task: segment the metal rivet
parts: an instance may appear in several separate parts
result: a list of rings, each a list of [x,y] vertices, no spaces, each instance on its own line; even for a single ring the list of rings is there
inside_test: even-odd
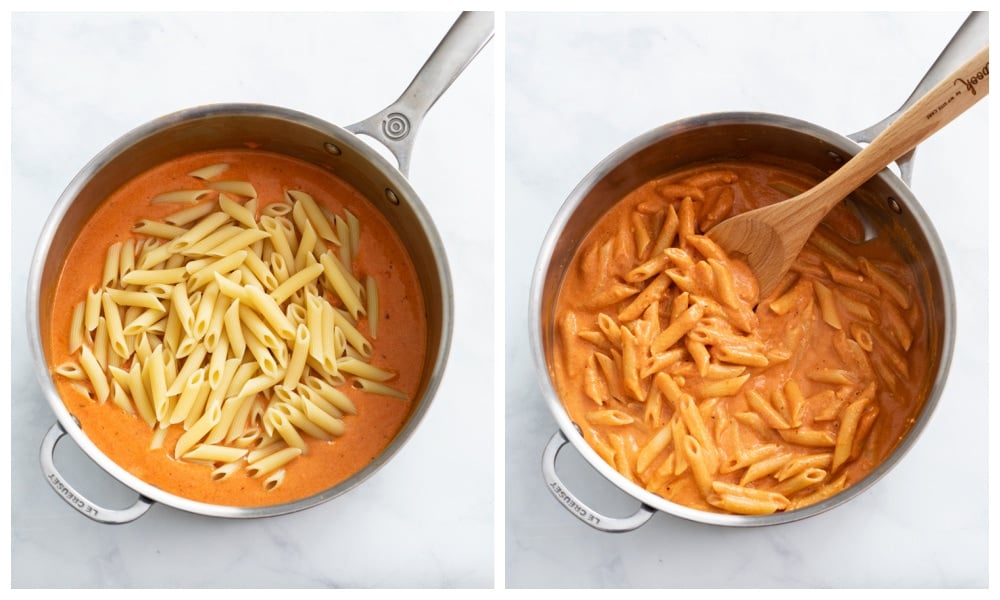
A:
[[[400,201],[396,194],[390,188],[386,188],[385,194],[390,203],[394,205],[399,205]]]
[[[898,201],[894,197],[889,197],[887,200],[888,205],[891,210],[897,214],[901,214],[903,211],[902,207]]]
[[[330,142],[326,142],[323,147],[330,153],[334,155],[338,156],[342,154],[342,152],[340,148],[334,144]]]
[[[829,150],[828,155],[835,163],[839,164],[843,162],[843,158],[837,153]]]

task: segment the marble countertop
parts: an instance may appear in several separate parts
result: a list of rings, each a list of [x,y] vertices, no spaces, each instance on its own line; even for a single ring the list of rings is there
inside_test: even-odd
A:
[[[295,514],[256,520],[209,518],[158,505],[133,523],[117,526],[98,524],[77,513],[49,488],[39,467],[39,443],[55,419],[42,393],[28,349],[25,321],[26,285],[31,258],[43,224],[64,187],[97,152],[124,133],[163,114],[211,102],[255,102],[292,108],[344,126],[372,115],[397,98],[454,21],[457,12],[410,13],[228,13],[100,14],[21,13],[12,15],[12,77],[11,402],[11,585],[16,588],[152,588],[447,587],[492,588],[494,584],[494,408],[490,394],[469,392],[493,388],[493,272],[482,267],[493,263],[494,45],[488,45],[431,110],[418,133],[409,178],[437,224],[449,258],[457,306],[451,359],[433,404],[413,436],[389,463],[358,487],[326,503]],[[105,474],[67,439],[56,450],[57,465],[85,495],[110,507],[130,506],[136,496]]]
[[[549,494],[540,472],[541,452],[558,427],[540,392],[527,333],[529,284],[542,239],[559,207],[580,180],[607,155],[641,133],[680,118],[716,111],[760,111],[800,118],[847,135],[875,123],[899,107],[964,20],[965,13],[921,14],[733,14],[706,14],[508,14],[506,21],[506,203],[505,324],[506,419],[505,574],[508,588],[729,587],[982,587],[987,585],[987,305],[987,98],[918,148],[912,187],[941,236],[953,273],[959,313],[953,365],[934,417],[906,457],[873,487],[839,508],[803,521],[766,528],[728,528],[696,523],[661,513],[636,531],[622,534],[599,533],[576,519]],[[570,446],[556,463],[563,480],[580,499],[608,515],[631,516],[639,504],[598,475]]]

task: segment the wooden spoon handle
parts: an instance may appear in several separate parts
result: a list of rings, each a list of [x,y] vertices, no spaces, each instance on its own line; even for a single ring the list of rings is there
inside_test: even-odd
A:
[[[813,199],[824,199],[816,204],[815,209],[824,215],[842,199],[888,165],[950,122],[988,94],[989,90],[989,50],[987,46],[934,87],[902,114],[866,147],[843,166],[808,192]],[[844,190],[843,194],[829,193],[833,188]]]

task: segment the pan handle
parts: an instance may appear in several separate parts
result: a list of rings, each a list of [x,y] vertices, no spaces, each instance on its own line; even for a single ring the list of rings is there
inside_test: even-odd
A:
[[[988,12],[976,11],[970,14],[918,84],[910,96],[899,109],[878,123],[848,136],[852,140],[858,143],[869,143],[928,91],[947,77],[989,43],[988,34]],[[897,160],[902,179],[907,185],[911,184],[915,148]]]
[[[87,499],[68,483],[57,469],[54,463],[54,452],[58,443],[67,433],[60,424],[56,422],[49,430],[43,439],[40,454],[42,470],[48,482],[54,491],[68,504],[82,514],[98,522],[106,524],[122,524],[130,522],[140,517],[148,511],[154,502],[140,495],[135,504],[125,509],[108,509],[100,507]]]
[[[401,173],[407,177],[411,152],[417,130],[427,112],[492,37],[494,28],[494,17],[492,12],[466,12],[462,13],[421,68],[408,87],[394,103],[372,116],[346,128],[353,133],[371,136],[389,149],[396,159]]]
[[[622,518],[605,516],[595,511],[581,501],[569,491],[556,473],[555,462],[559,452],[569,441],[561,431],[557,431],[550,439],[543,452],[542,463],[543,474],[548,488],[562,506],[574,516],[583,522],[600,531],[618,533],[631,531],[640,527],[650,520],[657,510],[642,503],[636,513],[629,517]]]

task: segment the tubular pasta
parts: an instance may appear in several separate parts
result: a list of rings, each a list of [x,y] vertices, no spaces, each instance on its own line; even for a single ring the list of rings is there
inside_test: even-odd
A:
[[[360,412],[349,396],[362,391],[408,400],[406,392],[384,383],[397,377],[394,368],[373,361],[381,308],[376,277],[350,267],[365,264],[360,258],[363,224],[351,211],[327,215],[310,195],[292,189],[286,202],[259,201],[253,181],[214,181],[229,165],[220,163],[190,172],[208,189],[163,191],[151,201],[191,204],[157,219],[138,219],[130,236],[107,247],[99,278],[73,309],[68,345],[71,358],[52,369],[95,403],[113,400],[114,408],[142,420],[150,429],[150,450],[173,444],[172,457],[211,468],[205,476],[220,482],[243,470],[271,490],[285,478],[297,476],[289,463],[309,450],[302,436],[324,440],[350,434],[349,419]],[[636,328],[648,334],[649,323]],[[337,388],[351,385],[350,393]]]
[[[276,470],[285,465],[302,454],[302,449],[294,447],[288,447],[277,451],[263,458],[254,462],[250,462],[246,468],[247,474],[253,477],[260,477],[268,474]]]
[[[809,188],[805,178],[784,167],[732,161],[666,176],[638,187],[607,212],[579,245],[565,272],[551,321],[556,359],[549,362],[560,397],[596,452],[622,475],[671,500],[703,510],[762,515],[792,509],[826,498],[865,475],[905,432],[905,420],[884,417],[888,410],[916,411],[921,390],[910,375],[928,347],[921,308],[912,291],[918,288],[896,249],[859,234],[865,230],[852,210],[842,210],[816,230],[788,273],[768,298],[759,298],[757,282],[743,261],[727,255],[705,232],[725,217],[771,201],[788,186]]]

